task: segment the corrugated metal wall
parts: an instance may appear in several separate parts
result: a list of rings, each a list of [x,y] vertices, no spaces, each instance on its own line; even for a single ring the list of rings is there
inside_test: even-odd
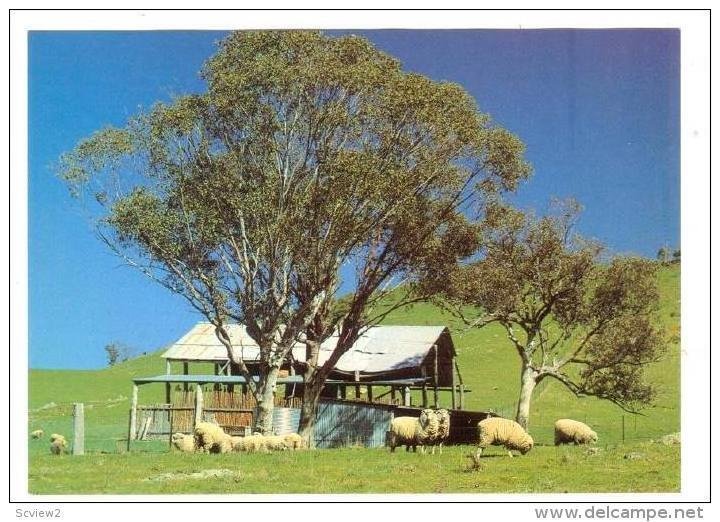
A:
[[[353,445],[361,445],[367,447],[379,447],[385,445],[385,434],[393,417],[391,409],[386,406],[372,404],[328,402],[319,403],[315,431],[315,443],[317,448],[332,448]]]
[[[289,408],[279,407],[275,406],[273,410],[273,430],[276,435],[283,435],[291,433],[297,433],[299,425],[300,415],[301,410],[298,408]]]

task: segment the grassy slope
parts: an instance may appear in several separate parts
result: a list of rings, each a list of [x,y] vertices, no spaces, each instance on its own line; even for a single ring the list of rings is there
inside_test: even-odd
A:
[[[643,443],[604,449],[593,455],[578,447],[537,447],[525,456],[509,459],[500,449],[490,448],[479,472],[470,472],[466,446],[447,447],[442,456],[397,452],[390,457],[386,449],[349,448],[318,451],[216,455],[165,453],[148,458],[147,454],[98,455],[79,457],[39,455],[32,460],[29,477],[29,491],[51,494],[94,493],[133,493],[138,494],[193,493],[402,493],[406,492],[443,493],[619,492],[660,492],[677,491],[679,487],[679,447]],[[229,476],[210,479],[192,474],[222,471]]]
[[[106,369],[97,371],[31,370],[29,380],[30,429],[41,427],[47,432],[71,433],[71,404],[83,401],[86,405],[86,448],[90,451],[115,451],[115,439],[126,433],[131,377],[164,373],[164,362],[157,352]],[[464,380],[473,391],[467,397],[467,409],[493,410],[512,417],[519,382],[519,364],[516,355],[499,329],[492,327],[467,331],[454,319],[431,305],[423,304],[394,313],[387,322],[393,324],[445,324],[451,327]],[[660,320],[672,341],[664,359],[650,368],[649,374],[661,390],[657,402],[643,417],[625,415],[625,439],[642,448],[642,441],[679,430],[679,291],[680,267],[669,267],[661,271],[659,280],[662,297]],[[552,423],[558,417],[571,417],[586,421],[595,427],[606,450],[610,451],[622,437],[623,413],[611,404],[591,399],[578,400],[556,383],[547,381],[536,391],[531,417],[531,433],[539,445],[552,443]],[[46,442],[30,441],[31,476],[38,476],[31,484],[31,490],[49,492],[61,486],[46,484],[36,473],[49,465]],[[656,487],[666,490],[678,488],[679,452],[675,448],[653,447],[652,452],[665,451],[659,459],[672,463],[668,479],[675,487],[666,487],[652,481],[644,485],[651,491]],[[561,489],[540,484],[533,486],[521,481],[529,490],[558,491],[570,486],[572,491],[607,490],[591,484],[564,485],[560,479]],[[141,390],[141,403],[162,402],[163,387],[150,385]],[[380,466],[385,457],[374,458],[371,450],[364,466]],[[554,449],[548,448],[532,454],[548,451],[543,466],[558,458]],[[112,463],[105,455],[103,463],[110,470],[122,463]],[[318,457],[290,457],[272,456],[271,459],[313,459]],[[168,484],[159,481],[151,490],[159,492]],[[342,453],[332,452],[328,458],[330,463],[336,458],[343,459]],[[183,464],[174,456],[167,456],[184,470],[189,464]],[[70,469],[78,465],[66,459],[61,466]],[[75,484],[81,491],[103,491],[94,486],[89,489]],[[493,490],[490,484],[478,487],[478,491]],[[449,484],[449,490],[459,491],[457,485]],[[196,373],[205,373],[207,369],[195,368]],[[126,460],[138,458],[132,455],[121,457]],[[619,491],[623,488],[619,483],[613,490]],[[418,491],[433,491],[424,486]],[[164,450],[151,445],[148,449]],[[641,469],[644,464],[631,464]],[[303,491],[301,483],[295,491]],[[131,491],[145,490],[142,486]],[[390,491],[401,491],[396,486]],[[311,466],[320,465],[314,460]]]

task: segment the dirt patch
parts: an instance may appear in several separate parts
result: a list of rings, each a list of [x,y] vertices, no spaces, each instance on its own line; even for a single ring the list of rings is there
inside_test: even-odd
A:
[[[188,480],[201,480],[213,478],[229,478],[238,476],[239,472],[227,469],[210,469],[191,473],[174,473],[170,472],[156,475],[143,479],[143,481],[152,481],[150,482],[161,481]]]

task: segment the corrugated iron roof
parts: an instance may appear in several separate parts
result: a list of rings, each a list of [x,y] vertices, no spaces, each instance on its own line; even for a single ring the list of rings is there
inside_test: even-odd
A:
[[[411,368],[420,365],[432,347],[446,330],[446,326],[404,326],[382,325],[369,328],[358,340],[352,348],[342,356],[336,365],[336,369],[343,372],[377,373],[405,368]],[[213,324],[203,322],[197,324],[186,334],[163,354],[164,358],[176,360],[214,361],[221,362],[227,361],[227,353],[225,348],[216,337]],[[246,362],[259,359],[259,347],[247,333],[243,325],[232,324],[225,327],[231,339]],[[337,335],[333,335],[322,344],[318,363],[323,364],[330,355],[337,342]],[[297,361],[305,361],[305,345],[297,342],[293,349],[293,355]]]

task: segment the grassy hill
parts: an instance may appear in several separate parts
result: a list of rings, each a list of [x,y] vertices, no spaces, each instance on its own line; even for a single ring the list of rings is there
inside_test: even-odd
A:
[[[46,433],[72,434],[72,402],[85,403],[86,456],[59,458],[48,453],[47,438],[29,441],[28,491],[39,494],[98,493],[260,493],[463,492],[661,492],[680,491],[680,447],[654,443],[650,440],[679,431],[680,385],[679,380],[680,266],[662,268],[658,278],[662,301],[659,319],[670,340],[666,356],[648,370],[660,391],[657,403],[640,417],[626,414],[611,404],[592,399],[577,399],[556,383],[547,380],[536,390],[529,427],[537,446],[523,458],[507,459],[499,449],[487,450],[478,473],[468,468],[467,446],[448,447],[442,456],[425,456],[397,451],[391,458],[385,449],[346,448],[308,452],[285,452],[263,455],[191,455],[169,452],[166,441],[143,442],[131,453],[117,454],[127,430],[131,377],[164,373],[162,350],[98,371],[31,370],[29,374],[29,429],[43,428]],[[494,411],[512,417],[519,385],[519,360],[500,329],[494,327],[467,330],[457,320],[432,305],[422,304],[395,312],[386,322],[413,325],[449,325],[453,335],[465,384],[473,390],[466,398],[467,409]],[[600,444],[592,451],[572,446],[552,447],[552,424],[559,416],[588,421],[600,435]],[[163,402],[164,387],[151,385],[142,388],[141,403]],[[414,480],[396,481],[411,472]],[[208,367],[195,367],[197,373],[208,373]],[[513,477],[508,481],[496,481],[497,476]]]
[[[659,284],[662,300],[659,318],[671,341],[664,359],[650,368],[649,374],[660,390],[656,404],[638,416],[625,414],[611,403],[593,399],[578,399],[554,381],[544,381],[536,391],[530,419],[531,431],[537,442],[549,444],[552,440],[552,424],[558,417],[570,417],[586,421],[596,428],[606,442],[622,441],[624,424],[625,440],[644,440],[679,431],[679,374],[680,266],[668,266],[659,272]],[[73,401],[86,404],[87,448],[97,444],[104,449],[110,449],[104,440],[121,437],[125,434],[132,377],[162,374],[165,370],[161,350],[98,371],[47,370],[31,370],[29,374],[29,389],[30,429],[41,426],[47,431],[72,432],[70,415]],[[428,325],[446,324],[451,328],[458,353],[458,360],[464,381],[472,391],[467,397],[466,408],[476,410],[493,410],[505,416],[513,416],[519,385],[519,361],[501,329],[494,325],[481,329],[467,329],[455,318],[430,304],[420,304],[395,312],[386,320],[387,324]],[[163,387],[151,385],[142,388],[141,403],[163,402]],[[198,373],[206,372],[208,368],[190,367]]]

